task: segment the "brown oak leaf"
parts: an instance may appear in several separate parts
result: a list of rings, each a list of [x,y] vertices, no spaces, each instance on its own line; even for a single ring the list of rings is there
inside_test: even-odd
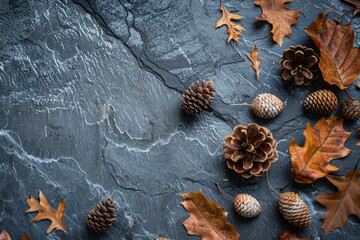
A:
[[[352,82],[356,81],[360,72],[360,48],[354,48],[354,32],[350,24],[346,25],[339,25],[337,21],[334,20],[327,22],[327,14],[320,13],[315,21],[309,27],[305,28],[305,32],[310,36],[320,50],[320,56],[319,67],[322,73],[324,80],[330,84],[335,85],[342,89],[346,89]]]
[[[224,25],[228,26],[227,27],[227,32],[229,36],[228,37],[227,42],[229,42],[232,40],[238,42],[239,42],[239,34],[240,36],[242,35],[240,31],[245,30],[241,25],[230,22],[233,20],[238,20],[243,18],[242,16],[232,13],[228,12],[222,1],[220,3],[220,9],[222,12],[222,16],[217,22],[215,28],[218,28]]]
[[[58,205],[58,207],[56,211],[53,210],[49,204],[44,194],[40,191],[39,190],[39,194],[40,202],[33,197],[31,195],[31,197],[27,199],[27,203],[30,208],[25,212],[34,212],[38,211],[38,214],[29,222],[31,223],[46,219],[51,221],[51,224],[47,230],[47,234],[54,230],[59,230],[64,232],[67,233],[67,229],[62,220],[64,212],[65,207],[65,203],[63,199],[61,199]]]
[[[9,234],[4,230],[3,230],[0,235],[0,240],[11,240],[11,238]]]
[[[351,4],[355,6],[354,15],[358,14],[359,12],[360,14],[360,1],[358,0],[342,0],[344,1]]]
[[[346,156],[350,153],[350,150],[345,147],[345,141],[350,137],[351,133],[344,130],[343,127],[343,119],[333,116],[326,120],[323,118],[317,122],[315,126],[311,127],[309,121],[304,132],[305,139],[305,143],[303,147],[300,147],[294,139],[291,141],[289,149],[292,165],[291,170],[293,174],[295,181],[299,183],[311,183],[318,179],[323,177],[330,173],[338,171],[339,168],[329,163],[332,160],[342,158]]]
[[[300,238],[297,237],[296,234],[290,231],[286,231],[281,235],[279,240],[310,240],[310,237]]]
[[[218,204],[213,201],[208,201],[204,196],[201,190],[197,192],[192,192],[181,194],[179,195],[185,200],[181,203],[184,207],[190,214],[189,218],[186,219],[183,224],[190,235],[195,235],[200,237],[204,240],[222,239],[225,240],[238,240],[240,234],[236,230],[234,226],[226,222],[227,217],[227,213],[224,208],[221,208]]]
[[[261,60],[258,60],[258,58],[260,54],[260,50],[257,50],[257,49],[256,45],[254,45],[251,53],[246,53],[246,55],[248,58],[252,63],[252,67],[255,71],[258,80],[259,78],[259,72],[260,74],[259,66],[261,62]]]
[[[338,188],[338,192],[334,193],[323,193],[315,198],[316,202],[317,201],[326,208],[326,213],[322,216],[323,222],[322,227],[320,227],[324,230],[325,236],[328,232],[333,231],[337,228],[343,229],[347,222],[350,215],[355,215],[360,219],[360,186],[359,175],[360,171],[357,169],[352,169],[343,177],[338,177],[330,175],[326,177],[330,182]]]
[[[255,4],[262,8],[262,15],[255,18],[258,20],[266,21],[272,25],[273,40],[281,46],[283,42],[284,37],[290,37],[292,32],[291,29],[291,25],[296,24],[300,15],[300,10],[293,10],[289,8],[283,4],[294,1],[292,0],[255,0]]]

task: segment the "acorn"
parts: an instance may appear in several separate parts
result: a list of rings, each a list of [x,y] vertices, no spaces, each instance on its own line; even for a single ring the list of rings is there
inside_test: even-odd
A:
[[[291,224],[297,227],[302,228],[308,228],[311,224],[311,218],[309,209],[305,202],[303,201],[299,195],[293,192],[286,192],[281,194],[280,193],[278,200],[278,204],[280,213],[285,220]]]
[[[241,216],[246,218],[250,218],[258,216],[261,212],[262,210],[260,205],[257,199],[248,194],[239,194],[235,197],[223,191],[218,183],[216,183],[216,185],[220,192],[234,199],[234,208],[237,213]]]

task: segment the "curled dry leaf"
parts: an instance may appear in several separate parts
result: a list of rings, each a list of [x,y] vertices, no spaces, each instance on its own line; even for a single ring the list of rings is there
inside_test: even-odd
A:
[[[330,182],[338,188],[338,192],[334,193],[323,193],[315,198],[316,202],[317,201],[326,208],[326,214],[322,217],[323,221],[322,229],[324,230],[325,235],[329,232],[334,230],[339,227],[339,228],[343,229],[347,222],[350,215],[355,215],[360,219],[360,186],[359,175],[360,171],[357,169],[351,169],[344,177],[328,176],[326,177]]]
[[[344,130],[343,127],[343,119],[333,116],[326,120],[323,118],[317,122],[315,126],[312,128],[308,122],[304,133],[305,139],[305,143],[303,147],[300,147],[294,139],[291,141],[289,149],[292,162],[291,170],[293,174],[295,181],[299,183],[311,183],[318,179],[323,177],[330,173],[338,171],[339,168],[329,163],[332,160],[341,158],[347,156],[351,151],[345,147],[345,141],[350,137],[351,133]]]
[[[4,230],[3,230],[0,235],[0,240],[11,240],[11,238],[9,234]]]
[[[355,6],[354,15],[358,14],[359,12],[360,14],[360,1],[358,0],[343,0],[343,1],[351,4]]]
[[[326,14],[320,13],[317,18],[309,27],[305,28],[305,32],[310,36],[320,50],[320,56],[319,67],[322,73],[324,80],[330,84],[335,85],[342,89],[346,89],[352,82],[356,81],[360,72],[360,48],[353,48],[354,42],[354,32],[350,24],[346,25],[339,25],[337,21],[333,20],[328,22]]]
[[[47,230],[47,234],[54,230],[59,230],[64,232],[67,233],[67,229],[62,220],[64,212],[65,204],[63,199],[61,199],[59,203],[58,208],[55,212],[49,204],[44,194],[40,191],[39,190],[39,194],[40,202],[38,201],[33,197],[28,198],[27,201],[28,206],[31,207],[25,212],[36,212],[37,210],[38,214],[29,222],[31,223],[39,221],[46,219],[51,221],[51,224]]]
[[[300,10],[293,10],[284,6],[285,3],[291,2],[294,0],[255,0],[255,4],[262,8],[262,15],[255,18],[258,20],[266,21],[272,25],[273,40],[281,46],[283,42],[284,37],[290,37],[292,32],[291,29],[291,25],[296,24],[300,15]]]
[[[191,192],[179,195],[185,200],[181,203],[184,207],[190,214],[189,218],[186,219],[183,223],[189,235],[195,235],[200,237],[204,240],[220,239],[227,240],[239,240],[240,234],[236,230],[234,226],[226,222],[227,217],[227,213],[224,208],[221,208],[218,204],[213,201],[208,201],[204,196],[201,190],[197,192]]]
[[[220,9],[222,12],[222,17],[217,21],[215,29],[216,28],[218,28],[224,25],[226,25],[228,29],[227,28],[228,37],[227,42],[229,42],[232,40],[238,42],[239,42],[239,34],[240,36],[242,35],[240,31],[245,30],[241,25],[230,22],[233,20],[238,20],[243,18],[242,16],[232,13],[228,12],[222,1],[220,3]]]
[[[297,237],[295,233],[292,232],[287,230],[288,231],[286,231],[281,235],[279,240],[310,240],[310,237],[301,238]]]
[[[259,79],[259,72],[260,74],[259,66],[261,62],[261,60],[258,60],[259,54],[260,56],[260,50],[257,49],[256,45],[254,45],[251,53],[246,53],[246,55],[248,58],[252,63],[252,67],[255,71],[257,79]]]

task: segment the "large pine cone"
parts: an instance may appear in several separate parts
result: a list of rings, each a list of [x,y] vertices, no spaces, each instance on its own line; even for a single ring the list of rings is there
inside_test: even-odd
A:
[[[182,97],[181,102],[182,107],[185,111],[187,113],[191,115],[195,115],[202,111],[203,110],[208,108],[214,97],[215,93],[215,89],[214,85],[212,81],[206,82],[203,79],[202,82],[197,81],[195,87],[193,83],[184,93]]]
[[[231,135],[227,136],[224,140],[225,147],[224,152],[224,156],[227,160],[227,166],[235,171],[245,178],[250,178],[253,176],[260,176],[270,168],[271,164],[278,160],[278,153],[276,149],[277,143],[269,130],[254,123],[252,123],[247,126],[239,125],[235,126]]]
[[[344,101],[341,106],[341,113],[344,118],[350,121],[358,121],[356,120],[360,119],[360,102],[354,99],[348,99]]]
[[[338,100],[336,96],[332,91],[328,90],[319,90],[312,93],[306,98],[304,102],[304,106],[305,110],[314,114],[322,115],[326,115],[332,112],[336,109],[338,104]]]
[[[112,226],[113,221],[115,221],[116,217],[116,213],[117,209],[116,208],[114,199],[110,197],[105,201],[105,203],[103,199],[98,205],[96,210],[94,209],[89,212],[87,219],[87,224],[90,228],[96,232],[100,232],[107,228]]]
[[[318,78],[319,69],[318,64],[319,60],[319,56],[316,54],[312,48],[308,48],[304,46],[299,45],[297,46],[291,46],[284,51],[282,60],[279,63],[280,67],[282,71],[282,78],[287,81],[291,80],[295,85],[309,85],[310,83]]]

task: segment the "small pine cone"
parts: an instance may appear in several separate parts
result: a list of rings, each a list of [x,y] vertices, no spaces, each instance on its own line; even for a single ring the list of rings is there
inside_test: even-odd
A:
[[[260,94],[255,97],[251,105],[252,110],[256,116],[266,119],[275,117],[283,110],[284,106],[283,102],[280,99],[273,95],[269,93],[263,93],[265,94]]]
[[[235,198],[234,202],[234,206],[235,210],[239,215],[247,218],[251,218],[256,216],[260,214],[262,210],[260,205],[258,201],[253,197],[247,194],[238,194]]]
[[[224,156],[227,160],[227,167],[240,174],[243,178],[248,178],[261,176],[264,172],[268,171],[272,164],[278,160],[278,153],[276,149],[277,143],[273,137],[271,132],[266,128],[253,123],[246,126],[240,125],[235,126],[231,135],[228,135],[224,140]]]
[[[312,93],[306,98],[304,102],[304,106],[305,110],[314,114],[322,115],[326,115],[330,113],[336,109],[338,104],[338,100],[336,96],[332,91],[326,90],[319,90]]]
[[[360,102],[354,99],[348,99],[344,101],[341,106],[341,113],[344,118],[350,121],[358,121],[356,120],[360,119]]]
[[[280,195],[278,199],[279,210],[284,219],[290,223],[297,227],[303,228],[307,228],[310,226],[311,222],[311,218],[309,210],[307,206],[303,200],[301,199],[299,195],[293,192],[287,192],[280,194]]]
[[[195,86],[194,87],[194,83],[185,91],[182,97],[181,102],[182,107],[185,111],[187,113],[191,115],[195,115],[202,111],[203,110],[208,108],[208,107],[211,103],[214,97],[215,93],[215,89],[214,85],[212,81],[206,82],[203,79],[202,82],[197,81]]]
[[[318,78],[319,68],[318,64],[319,62],[319,57],[312,48],[308,48],[304,46],[299,45],[297,46],[292,46],[285,50],[283,54],[282,60],[279,62],[280,68],[282,72],[282,78],[286,81],[292,81],[296,85],[309,85],[310,83]]]
[[[98,233],[109,227],[111,227],[113,222],[116,218],[116,211],[117,211],[114,199],[110,197],[109,196],[105,203],[103,199],[98,205],[96,210],[94,209],[89,212],[87,219],[87,225],[93,230]]]

